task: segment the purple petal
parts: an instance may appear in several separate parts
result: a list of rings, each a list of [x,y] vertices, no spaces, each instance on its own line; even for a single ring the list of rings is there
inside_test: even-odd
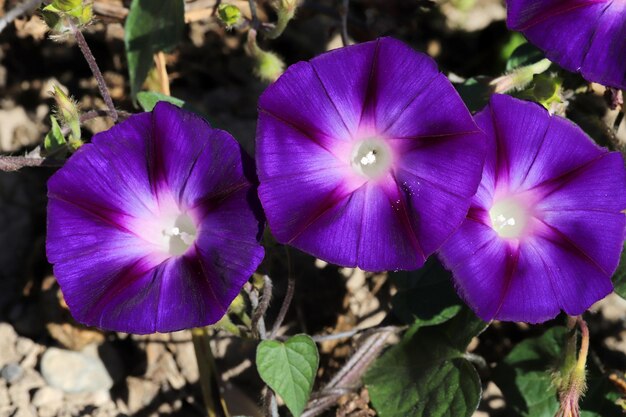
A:
[[[311,63],[307,62],[301,62],[291,66],[275,83],[269,86],[259,99],[259,111],[273,116],[286,124],[291,125],[306,132],[315,139],[319,137],[319,141],[347,141],[352,137],[352,133],[347,125]],[[299,103],[296,107],[285,104],[295,100]]]
[[[409,138],[432,137],[436,138],[449,135],[459,135],[465,133],[474,133],[479,132],[470,112],[458,112],[458,109],[465,106],[459,95],[449,89],[450,83],[446,76],[442,74],[436,74],[433,80],[429,81],[427,85],[422,86],[423,90],[418,94],[386,129],[383,133],[392,138]],[[423,118],[423,114],[428,114],[428,118]],[[415,122],[420,119],[420,123]]]
[[[402,42],[391,38],[383,38],[378,40],[364,107],[362,122],[369,124],[371,128],[381,133],[389,129],[410,105],[421,99],[421,95],[428,91],[430,83],[434,81],[439,73],[436,63],[428,56],[424,54],[418,54],[411,48]],[[456,95],[456,91],[448,89],[440,99],[444,99],[449,95]],[[428,119],[421,115],[420,120]]]
[[[365,270],[382,270],[386,269],[401,270],[414,269],[423,265],[426,259],[425,250],[420,239],[426,237],[417,235],[411,221],[414,216],[412,209],[412,203],[407,200],[395,182],[391,180],[384,187],[368,184],[359,190],[364,196],[364,203],[362,216],[360,220],[361,228],[359,233],[358,266]],[[428,246],[426,250],[433,250]]]
[[[599,19],[607,5],[607,1],[581,0],[568,1],[556,0],[549,1],[539,0],[508,0],[507,4],[508,8],[507,19],[508,26],[513,30],[520,31],[534,44],[546,52],[547,57],[564,68],[573,71],[578,71],[582,65]]]
[[[379,42],[368,42],[329,52],[321,55],[311,60],[312,66],[334,106],[338,109],[350,132],[356,132],[359,126],[363,112],[363,106],[367,98],[368,88],[372,71],[373,61],[379,46]]]
[[[72,203],[52,198],[48,206],[48,215],[47,250],[48,258],[54,265],[54,271],[63,291],[67,303],[76,319],[88,325],[127,329],[126,325],[132,323],[138,326],[144,326],[142,333],[153,331],[155,314],[146,314],[142,317],[131,318],[123,324],[118,323],[110,326],[102,312],[112,298],[137,279],[141,280],[163,260],[163,256],[153,255],[153,247],[134,235],[121,230],[115,225],[90,213],[76,207]],[[139,331],[140,327],[133,327],[130,331]]]
[[[260,113],[257,140],[257,159],[260,184],[259,189],[259,196],[265,210],[269,225],[275,237],[282,242],[289,242],[300,233],[327,208],[352,191],[344,187],[344,179],[345,165],[335,156],[299,131],[278,121],[271,116]],[[281,138],[275,142],[274,138]]]
[[[439,256],[446,267],[452,271],[455,285],[460,296],[469,304],[479,317],[485,321],[491,321],[500,308],[506,289],[506,277],[512,269],[513,252],[507,244],[498,238],[492,229],[481,222],[468,219],[442,247]]]
[[[530,169],[523,183],[523,188],[532,188],[542,183],[562,176],[592,161],[601,155],[606,154],[606,150],[597,146],[578,126],[566,119],[559,118],[552,122],[543,140]]]
[[[438,249],[441,245],[465,218],[473,195],[480,180],[480,168],[482,164],[482,152],[469,153],[467,149],[481,150],[484,144],[482,135],[461,135],[430,139],[421,146],[406,153],[396,173],[396,179],[408,204],[412,227],[424,254],[429,254]]]
[[[600,157],[575,171],[543,185],[540,190],[549,194],[543,197],[537,207],[541,214],[541,220],[553,228],[579,250],[580,256],[591,259],[609,278],[617,267],[619,256],[623,248],[622,243],[626,226],[626,216],[621,212],[626,206],[626,196],[621,190],[626,189],[626,176],[623,159],[619,153],[603,153]]]
[[[554,281],[561,277],[554,277],[550,271],[546,269],[546,263],[551,259],[545,260],[540,256],[540,251],[545,249],[545,242],[535,245],[524,241],[509,262],[510,268],[504,279],[505,285],[504,293],[499,294],[500,307],[493,318],[498,320],[511,321],[521,321],[529,323],[536,323],[543,322],[556,316],[560,311],[561,305],[556,292],[557,287]]]
[[[69,169],[61,169],[52,176],[48,183],[49,197],[69,201],[109,219],[117,219],[121,217],[136,217],[147,216],[156,211],[156,202],[154,198],[146,169],[145,155],[146,151],[145,135],[151,132],[149,113],[129,117],[129,122],[115,126],[109,130],[94,136],[93,143],[84,145],[72,156]],[[84,178],[95,178],[87,184]]]
[[[626,87],[626,63],[624,58],[626,53],[626,5],[622,1],[602,0],[507,0],[507,23],[509,28],[522,32],[533,43],[545,51],[547,57],[569,71],[580,71],[588,80],[619,88]]]
[[[590,46],[581,69],[582,75],[587,79],[606,85],[626,89],[626,1],[613,1],[605,10],[599,20]]]
[[[497,150],[496,171],[498,178],[498,182],[507,182],[510,189],[516,190],[526,178],[531,167],[541,150],[542,145],[546,137],[550,122],[549,113],[542,107],[536,103],[519,100],[510,100],[508,96],[500,95],[493,95],[489,106],[493,119],[495,130],[495,145]]]
[[[535,283],[542,276],[550,281],[554,290],[552,299],[559,309],[573,316],[581,314],[585,311],[594,303],[609,294],[613,289],[611,277],[599,269],[594,260],[581,256],[580,251],[562,239],[554,237],[554,240],[538,239],[535,247],[544,263],[542,269],[536,268],[534,275],[529,274],[525,277],[535,277]],[[537,322],[554,317],[554,315],[536,320]]]
[[[406,206],[392,200],[397,198],[397,191],[386,191],[380,186],[366,184],[354,192],[338,201],[329,209],[320,215],[309,227],[316,232],[313,236],[309,233],[296,237],[293,244],[332,262],[350,266],[358,266],[363,269],[373,271],[389,269],[414,269],[422,265],[425,259],[410,222],[412,214]],[[395,183],[391,182],[386,188],[395,187]]]

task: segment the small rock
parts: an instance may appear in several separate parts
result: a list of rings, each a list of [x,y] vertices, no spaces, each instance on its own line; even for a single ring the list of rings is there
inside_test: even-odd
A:
[[[26,405],[22,407],[18,407],[14,414],[11,415],[11,417],[38,417],[35,408],[31,405],[26,404],[28,405]]]
[[[9,110],[0,110],[0,150],[4,152],[13,152],[18,150],[25,146],[34,145],[39,139],[39,132],[34,123],[30,120],[23,107],[16,107]]]
[[[107,405],[113,405],[110,393],[108,390],[100,390],[102,391],[98,391],[91,394],[91,401],[95,406],[99,407],[103,407]]]
[[[41,360],[41,372],[48,385],[69,393],[88,392],[111,389],[113,381],[101,359],[94,352],[94,348],[88,347],[80,352],[75,352],[67,350],[55,348],[48,349],[44,354]]]
[[[19,362],[20,357],[16,350],[17,335],[15,331],[11,325],[7,323],[0,323],[0,367],[1,367],[10,363]]]
[[[160,386],[149,380],[132,377],[127,377],[128,400],[127,405],[129,414],[133,415],[150,404],[159,392]]]
[[[35,342],[32,340],[28,338],[23,337],[19,337],[16,344],[16,350],[18,354],[22,357],[23,357],[29,354],[36,346]]]
[[[190,383],[196,383],[199,378],[199,372],[193,344],[192,342],[188,342],[184,343],[179,343],[175,352],[175,358],[179,368],[184,378]]]
[[[38,408],[45,408],[53,414],[56,414],[63,404],[63,399],[64,395],[62,391],[58,389],[51,387],[46,386],[41,388],[35,392],[32,401],[32,405]]]
[[[10,404],[10,399],[8,389],[5,382],[1,380],[0,381],[0,415],[11,414],[6,412]]]
[[[25,407],[29,405],[31,399],[30,394],[31,390],[39,388],[45,385],[45,383],[41,376],[33,369],[23,369],[23,376],[20,378],[19,383],[13,384],[9,387],[8,391],[11,403],[17,407]]]
[[[23,368],[19,364],[15,363],[11,363],[4,366],[0,372],[0,377],[1,377],[10,384],[17,382],[22,377],[24,373]]]
[[[175,390],[181,389],[186,383],[185,378],[181,374],[173,357],[168,351],[160,358],[159,363],[160,368],[165,374],[165,376],[170,386]]]

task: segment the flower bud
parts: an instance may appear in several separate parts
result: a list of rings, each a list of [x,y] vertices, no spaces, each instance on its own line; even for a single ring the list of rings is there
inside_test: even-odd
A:
[[[54,116],[50,116],[51,124],[51,129],[46,135],[44,139],[44,144],[43,155],[48,156],[54,155],[63,157],[67,150],[67,143],[58,122]]]
[[[551,66],[551,62],[547,59],[543,59],[531,65],[518,68],[502,76],[495,79],[491,82],[492,87],[494,87],[494,92],[499,93],[506,93],[510,91],[518,91],[524,89],[533,79],[536,74],[540,74],[546,71]]]
[[[279,56],[272,52],[262,50],[258,45],[256,41],[256,30],[250,30],[248,35],[247,50],[249,55],[256,60],[255,70],[255,74],[264,81],[269,82],[275,81],[284,72],[285,64]]]
[[[294,17],[297,6],[298,0],[275,0],[273,4],[274,8],[277,13],[277,21],[274,28],[266,34],[266,37],[270,39],[274,39],[280,36],[284,31],[286,27],[290,20]]]
[[[67,34],[72,31],[72,24],[78,27],[83,27],[90,23],[93,17],[93,6],[91,1],[77,0],[55,0],[42,9],[42,16],[46,24],[57,36]]]
[[[554,376],[554,384],[558,391],[560,407],[555,417],[580,417],[579,402],[586,389],[586,362],[588,354],[589,342],[589,332],[586,323],[579,316],[576,322],[580,325],[582,335],[580,349],[577,357],[576,353],[577,343],[577,332],[573,329],[569,335],[562,360],[562,364]],[[570,320],[570,326],[573,320]]]
[[[54,85],[53,95],[56,103],[56,110],[57,116],[63,125],[69,127],[70,131],[69,138],[70,142],[80,141],[81,136],[80,119],[80,114],[77,103],[62,90],[58,85]]]
[[[242,15],[240,10],[237,6],[230,4],[220,4],[218,11],[218,15],[219,19],[223,22],[227,29],[230,29],[240,23]]]

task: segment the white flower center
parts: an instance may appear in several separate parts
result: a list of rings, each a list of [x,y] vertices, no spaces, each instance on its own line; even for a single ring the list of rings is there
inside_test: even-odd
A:
[[[356,172],[368,178],[373,179],[381,177],[389,170],[392,161],[390,148],[386,143],[378,138],[370,138],[357,142],[353,149],[351,156],[351,165]]]
[[[182,213],[176,217],[173,226],[167,227],[163,229],[162,233],[166,241],[168,248],[168,253],[173,256],[178,256],[184,254],[187,250],[195,241],[197,230],[191,217],[187,213]]]
[[[489,215],[491,222],[491,226],[500,237],[513,239],[520,238],[523,234],[526,228],[530,216],[527,208],[515,198],[508,198],[499,201],[493,205],[489,211]]]

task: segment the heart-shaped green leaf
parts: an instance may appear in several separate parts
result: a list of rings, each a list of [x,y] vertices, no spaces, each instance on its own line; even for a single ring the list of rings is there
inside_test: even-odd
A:
[[[304,409],[309,398],[319,363],[319,356],[316,345],[310,336],[302,334],[291,337],[285,343],[271,340],[262,341],[257,348],[256,357],[257,369],[263,381],[281,397],[290,411],[295,417],[299,417]]]
[[[373,406],[381,417],[470,417],[477,408],[481,394],[481,384],[478,374],[472,365],[464,356],[466,348],[471,339],[482,331],[487,326],[465,307],[453,317],[437,325],[425,322],[418,318],[399,344],[386,351],[369,369],[364,378]]]

